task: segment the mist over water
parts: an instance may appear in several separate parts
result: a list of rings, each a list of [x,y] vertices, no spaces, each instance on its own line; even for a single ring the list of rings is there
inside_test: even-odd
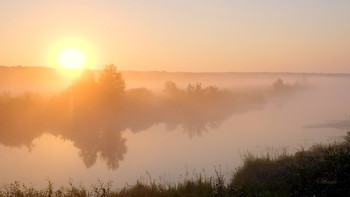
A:
[[[9,88],[1,86],[5,91],[0,95],[0,154],[5,160],[1,165],[1,182],[10,182],[14,180],[28,181],[40,185],[48,178],[59,185],[66,183],[69,177],[85,184],[95,183],[97,179],[112,180],[122,187],[126,182],[133,183],[147,172],[157,178],[175,181],[185,177],[184,172],[205,169],[209,176],[214,170],[213,166],[222,166],[223,170],[230,171],[241,164],[241,152],[250,151],[258,154],[273,146],[277,148],[285,147],[292,153],[299,145],[308,146],[315,142],[325,142],[336,138],[345,134],[345,129],[329,126],[317,126],[321,129],[309,129],[310,125],[318,125],[325,121],[346,119],[350,105],[346,102],[350,97],[346,90],[350,81],[348,76],[340,76],[269,74],[237,74],[155,73],[123,73],[124,81],[112,81],[101,72],[86,71],[80,77],[69,84],[50,93],[26,92],[24,86],[19,92],[17,84]],[[121,79],[120,75],[114,79]]]

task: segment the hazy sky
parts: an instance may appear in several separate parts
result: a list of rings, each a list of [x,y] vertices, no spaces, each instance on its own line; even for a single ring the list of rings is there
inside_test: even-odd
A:
[[[96,58],[96,65],[100,66],[109,63],[114,63],[122,70],[154,70],[177,71],[232,71],[313,72],[350,72],[350,0],[171,0],[98,0],[62,0],[58,1],[40,0],[0,0],[0,65],[52,66],[49,60],[49,52],[59,40],[79,39],[85,41]]]

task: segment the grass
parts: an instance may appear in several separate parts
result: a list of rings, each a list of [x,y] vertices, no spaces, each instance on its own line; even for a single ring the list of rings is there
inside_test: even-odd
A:
[[[236,189],[236,196],[347,196],[350,192],[350,131],[343,141],[325,145],[318,144],[313,146],[308,150],[300,150],[292,155],[282,154],[276,158],[272,158],[268,156],[262,157],[255,157],[248,154],[244,160],[244,165],[237,170],[230,184]]]
[[[158,184],[153,181],[147,184],[139,182],[132,186],[128,186],[118,191],[112,189],[112,182],[105,183],[99,182],[95,185],[89,188],[82,186],[77,186],[70,182],[68,187],[64,187],[55,189],[51,181],[48,182],[48,186],[44,189],[39,190],[16,182],[4,185],[0,189],[0,197],[110,197],[162,197],[203,196],[208,197],[231,196],[235,197],[266,196],[276,196],[280,197],[287,196],[347,196],[350,192],[350,132],[344,137],[344,141],[325,145],[318,144],[313,146],[307,150],[302,149],[292,155],[284,153],[274,157],[268,155],[261,157],[256,157],[249,154],[244,157],[244,164],[233,175],[231,180],[227,183],[220,171],[216,171],[216,177],[205,178],[200,174],[194,178],[173,184]]]
[[[154,197],[168,197],[194,196],[192,197],[201,196],[205,197],[210,196],[214,197],[225,196],[231,196],[228,184],[226,184],[222,175],[217,173],[217,177],[206,179],[199,175],[194,179],[188,180],[175,184],[156,184],[154,181],[149,184],[138,182],[135,185],[126,187],[118,191],[112,190],[112,182],[105,183],[99,182],[95,185],[89,188],[82,186],[77,186],[70,182],[68,187],[63,187],[55,190],[52,182],[48,181],[48,186],[44,189],[38,190],[16,182],[2,186],[0,190],[0,197]]]

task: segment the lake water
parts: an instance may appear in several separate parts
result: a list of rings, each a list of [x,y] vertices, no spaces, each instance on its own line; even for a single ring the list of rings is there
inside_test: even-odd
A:
[[[215,174],[215,169],[219,169],[228,179],[234,170],[242,164],[242,155],[248,152],[258,155],[263,155],[267,152],[276,154],[285,148],[290,154],[303,147],[307,148],[316,143],[325,143],[339,139],[346,134],[346,130],[320,124],[328,121],[337,120],[348,121],[350,112],[350,77],[341,77],[314,76],[309,78],[307,87],[299,90],[292,94],[265,98],[263,103],[249,103],[239,110],[231,111],[209,123],[199,124],[190,122],[197,120],[189,118],[187,123],[159,121],[151,121],[116,132],[106,132],[96,131],[97,135],[88,132],[84,133],[61,133],[48,130],[30,135],[23,133],[4,135],[0,135],[0,154],[1,158],[0,169],[0,183],[9,183],[17,180],[38,187],[46,186],[48,179],[52,181],[56,187],[66,185],[71,178],[75,183],[88,186],[100,180],[104,182],[111,180],[116,188],[136,183],[137,179],[146,182],[151,178],[159,182],[177,182],[200,172],[210,177]],[[149,119],[147,113],[144,118]]]

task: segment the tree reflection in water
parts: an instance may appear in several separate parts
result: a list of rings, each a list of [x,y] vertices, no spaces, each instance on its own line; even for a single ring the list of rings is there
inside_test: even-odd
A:
[[[279,79],[269,89],[239,91],[235,92],[220,89],[214,86],[204,87],[199,83],[191,84],[185,89],[179,89],[174,82],[166,82],[162,94],[155,94],[145,88],[125,89],[125,83],[122,76],[116,69],[115,65],[107,65],[96,82],[93,72],[86,71],[64,91],[50,98],[44,98],[37,94],[28,92],[18,96],[11,95],[8,91],[0,94],[0,143],[12,147],[19,147],[24,145],[30,148],[33,140],[41,136],[44,132],[48,132],[63,139],[71,140],[79,150],[79,155],[87,168],[93,166],[100,157],[110,169],[118,169],[120,161],[124,159],[127,150],[126,139],[122,137],[122,132],[128,129],[136,133],[145,130],[158,123],[165,123],[167,130],[175,130],[180,124],[189,137],[201,136],[204,132],[219,127],[221,122],[236,113],[241,113],[251,110],[262,109],[268,97],[285,95],[293,92],[300,86],[294,85],[286,85]]]

